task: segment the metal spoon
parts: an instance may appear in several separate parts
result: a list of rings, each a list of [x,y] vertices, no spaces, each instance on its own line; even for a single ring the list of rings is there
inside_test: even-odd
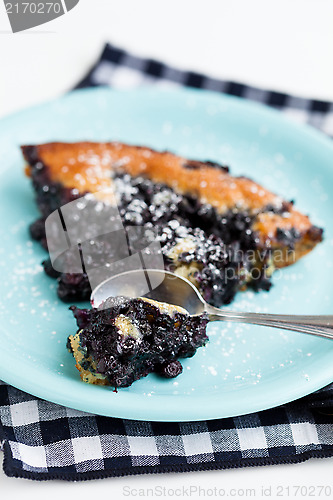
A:
[[[163,270],[147,269],[143,270],[133,270],[116,275],[104,281],[93,290],[91,297],[91,302],[94,307],[98,307],[106,298],[122,295],[133,298],[144,296],[161,302],[165,302],[183,307],[192,315],[197,315],[207,311],[210,321],[229,321],[273,327],[300,332],[322,337],[333,339],[333,315],[325,315],[321,316],[269,314],[225,311],[212,306],[205,301],[198,290],[191,282],[184,278]]]

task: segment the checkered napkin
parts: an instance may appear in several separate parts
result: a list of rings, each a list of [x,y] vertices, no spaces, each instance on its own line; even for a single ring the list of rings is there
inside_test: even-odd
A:
[[[102,417],[66,408],[40,399],[0,382],[0,443],[4,453],[4,470],[6,475],[41,480],[53,479],[80,480],[145,473],[222,469],[249,466],[299,462],[314,457],[333,457],[333,384],[302,399],[273,409],[239,417],[197,422],[175,423],[145,422]],[[135,86],[143,84],[180,85],[213,90],[250,99],[278,108],[303,122],[307,122],[333,136],[333,103],[304,99],[283,94],[254,88],[239,83],[216,80],[200,74],[176,69],[154,60],[139,58],[107,44],[97,63],[76,88],[109,84],[114,87]]]

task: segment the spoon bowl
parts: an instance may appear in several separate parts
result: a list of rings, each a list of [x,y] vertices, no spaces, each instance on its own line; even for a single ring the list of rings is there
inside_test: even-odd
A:
[[[190,281],[167,271],[154,269],[146,270],[132,270],[114,276],[104,281],[93,290],[91,297],[91,302],[94,307],[99,307],[107,297],[126,296],[130,298],[145,297],[158,301],[180,306],[187,310],[191,315],[202,314],[205,310],[205,302],[198,290]],[[151,283],[159,283],[156,287],[152,288]]]
[[[205,302],[199,291],[189,280],[168,271],[153,269],[138,269],[125,272],[111,277],[99,284],[93,291],[91,297],[91,303],[93,307],[103,308],[103,303],[108,297],[125,296],[130,298],[145,297],[158,301],[180,306],[187,310],[192,316],[207,312],[210,321],[229,321],[253,324],[295,331],[326,338],[333,339],[333,315],[320,316],[269,314],[227,311],[219,309]]]

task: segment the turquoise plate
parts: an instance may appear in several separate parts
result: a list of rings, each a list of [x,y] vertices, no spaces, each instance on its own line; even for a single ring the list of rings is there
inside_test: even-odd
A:
[[[23,174],[23,163],[18,145],[58,140],[62,141],[93,140],[120,140],[164,150],[168,149],[191,158],[220,161],[232,165],[232,173],[247,175],[289,199],[296,199],[298,209],[310,213],[314,223],[325,228],[325,240],[310,254],[295,265],[276,274],[271,292],[242,292],[229,309],[295,314],[332,314],[333,230],[333,146],[329,140],[312,129],[292,123],[285,116],[261,106],[234,98],[207,92],[188,90],[158,90],[154,88],[126,91],[117,91],[103,88],[75,92],[52,102],[10,116],[0,121],[1,191],[1,306],[0,340],[1,356],[0,379],[36,396],[79,410],[115,417],[144,420],[169,421],[186,421],[235,416],[273,407],[301,397],[333,381],[333,341],[275,329],[215,322],[209,326],[210,342],[192,358],[184,360],[184,372],[174,380],[162,379],[153,374],[116,393],[109,388],[92,386],[81,382],[72,357],[66,350],[66,337],[77,329],[67,305],[57,299],[55,281],[45,275],[40,264],[46,255],[43,249],[29,238],[28,226],[38,215],[30,182]]]

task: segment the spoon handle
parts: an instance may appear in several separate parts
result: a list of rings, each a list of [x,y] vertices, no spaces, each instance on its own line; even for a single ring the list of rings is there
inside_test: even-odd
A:
[[[312,316],[304,315],[291,315],[269,314],[254,313],[225,311],[222,311],[209,305],[206,306],[206,311],[209,315],[209,321],[230,321],[272,327],[300,332],[326,338],[333,339],[333,315],[316,315]]]

